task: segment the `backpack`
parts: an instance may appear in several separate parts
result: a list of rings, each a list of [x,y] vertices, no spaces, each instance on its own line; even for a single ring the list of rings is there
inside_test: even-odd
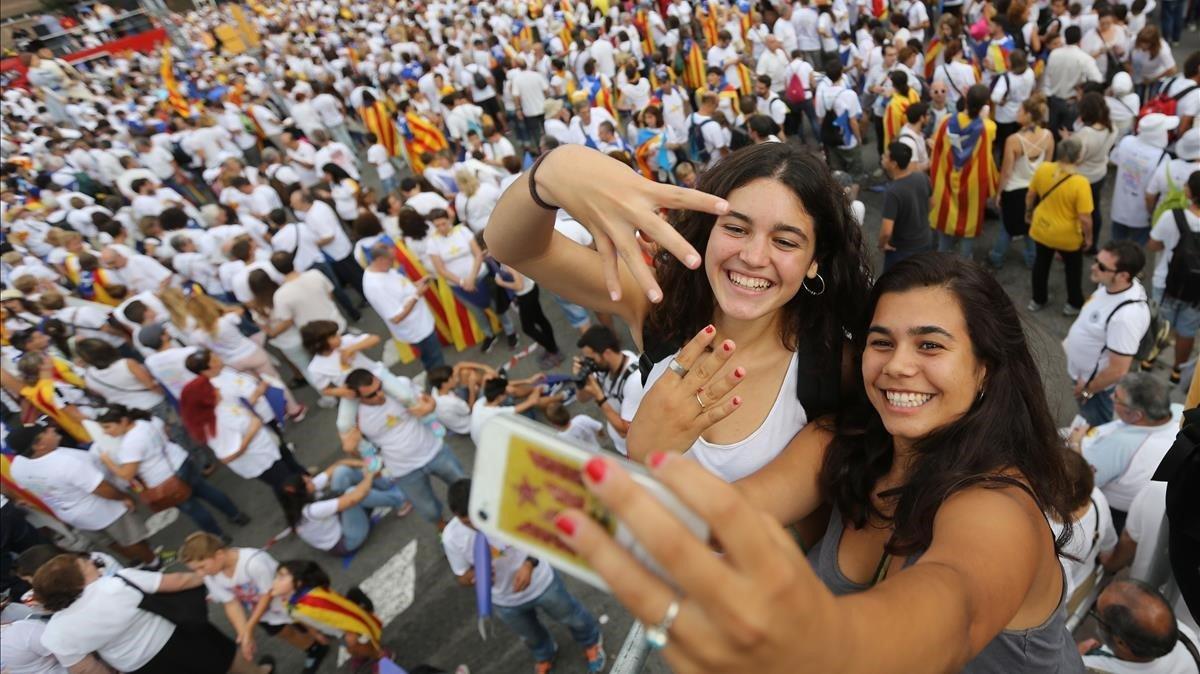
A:
[[[1105,333],[1115,313],[1128,305],[1142,303],[1148,306],[1150,317],[1149,324],[1138,345],[1137,351],[1133,355],[1134,362],[1153,361],[1169,341],[1170,333],[1170,324],[1166,319],[1159,317],[1158,306],[1153,306],[1145,299],[1128,299],[1118,304],[1110,313],[1105,322]],[[1089,384],[1098,372],[1099,366],[1099,360],[1088,380]],[[1108,350],[1107,345],[1102,348],[1101,353]]]
[[[798,73],[793,73],[789,81],[785,90],[785,97],[788,103],[799,104],[805,102],[808,98],[807,90],[803,82]]]
[[[1153,212],[1150,222],[1152,226],[1158,223],[1159,219],[1168,211],[1185,210],[1190,206],[1190,201],[1185,194],[1183,184],[1177,183],[1172,179],[1170,169],[1172,162],[1168,161],[1166,165],[1166,189]]]
[[[688,117],[688,154],[691,161],[699,163],[706,164],[711,160],[711,154],[707,148],[703,133],[703,127],[708,124],[717,124],[716,120],[710,118],[697,124],[695,120],[695,114]]]
[[[1185,96],[1193,91],[1200,89],[1200,85],[1191,85],[1172,97],[1167,93],[1176,79],[1173,78],[1163,85],[1158,94],[1145,103],[1141,108],[1137,116],[1138,120],[1151,113],[1158,113],[1176,117],[1178,102]],[[1173,136],[1177,132],[1172,132]]]
[[[473,82],[476,89],[485,89],[488,85],[486,78],[478,71],[479,67],[477,64],[473,70],[472,69]]]
[[[1197,509],[1197,495],[1200,491],[1200,408],[1184,410],[1182,427],[1173,444],[1158,466],[1151,480],[1167,483],[1166,508],[1167,551],[1172,573],[1185,603],[1193,614],[1200,610],[1200,521],[1195,516]]]
[[[1188,225],[1185,213],[1182,209],[1172,209],[1180,237],[1168,266],[1168,272],[1165,287],[1165,295],[1190,305],[1200,305],[1200,236],[1193,232]]]
[[[841,95],[841,90],[833,98],[828,107],[824,112],[820,127],[820,141],[824,146],[836,148],[842,146],[844,142],[842,131],[836,123],[836,115],[834,111],[837,97]]]

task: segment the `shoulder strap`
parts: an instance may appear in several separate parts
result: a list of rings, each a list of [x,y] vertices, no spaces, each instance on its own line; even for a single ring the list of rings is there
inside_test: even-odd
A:
[[[1190,238],[1193,234],[1187,222],[1185,211],[1182,209],[1172,209],[1172,213],[1174,217],[1176,224],[1180,234],[1180,241],[1181,243]]]
[[[1182,99],[1182,97],[1195,90],[1200,88],[1200,85],[1194,85],[1185,89],[1178,94],[1173,96],[1174,100],[1178,101]]]
[[[1100,511],[1094,497],[1090,497],[1090,502],[1096,515],[1093,530],[1091,551],[1088,553],[1090,558],[1099,539],[1099,531]]]
[[[1049,196],[1052,193],[1060,186],[1076,174],[1070,174],[1059,180],[1057,183],[1056,183],[1044,194],[1039,196],[1039,201],[1044,202]]]
[[[112,576],[118,579],[144,596],[147,594],[144,590],[120,574],[120,572],[116,572]]]
[[[1187,650],[1198,667],[1200,667],[1200,650],[1197,649],[1197,645],[1191,641],[1189,637],[1181,631],[1179,631],[1179,640]]]

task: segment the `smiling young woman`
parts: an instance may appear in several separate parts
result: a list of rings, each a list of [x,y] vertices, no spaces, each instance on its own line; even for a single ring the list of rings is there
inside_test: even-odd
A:
[[[597,311],[619,314],[643,351],[642,368],[649,392],[641,404],[666,423],[643,428],[638,446],[688,451],[712,472],[731,482],[768,463],[809,420],[830,411],[840,392],[845,329],[861,311],[869,283],[861,236],[841,190],[823,163],[805,150],[786,144],[763,144],[732,153],[700,176],[696,191],[652,182],[599,153],[580,147],[563,146],[553,151],[503,195],[484,234],[493,255],[563,297]],[[597,250],[587,249],[553,233],[554,215],[537,201],[561,207],[581,222],[596,238]],[[706,368],[716,368],[726,385],[699,392],[693,380],[714,374]],[[634,232],[658,246],[652,266],[644,264]],[[720,357],[697,362],[697,356],[710,349]],[[716,410],[724,410],[718,423],[704,422]],[[666,222],[658,216],[661,208],[672,209]],[[694,361],[700,371],[687,377]],[[634,459],[645,455],[631,448]]]
[[[835,428],[810,423],[772,463],[733,486],[722,484],[693,463],[656,450],[647,460],[653,474],[708,525],[724,554],[717,556],[617,465],[598,456],[584,470],[587,486],[631,531],[672,580],[671,585],[651,572],[580,511],[565,512],[556,519],[562,540],[582,554],[637,619],[670,637],[664,655],[675,672],[824,672],[1083,672],[1082,662],[1065,626],[1066,585],[1057,552],[1070,534],[1055,539],[1046,516],[1065,522],[1072,518],[1065,448],[1055,429],[1039,375],[1010,297],[983,267],[949,254],[926,253],[902,261],[877,280],[863,318],[851,325],[863,382],[839,415]],[[825,504],[833,511],[821,542],[805,555],[780,526],[805,518]]]

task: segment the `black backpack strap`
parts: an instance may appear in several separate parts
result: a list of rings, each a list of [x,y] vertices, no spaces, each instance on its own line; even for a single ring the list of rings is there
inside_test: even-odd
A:
[[[1187,635],[1181,631],[1178,632],[1179,640],[1190,654],[1199,669],[1200,667],[1200,651]]]

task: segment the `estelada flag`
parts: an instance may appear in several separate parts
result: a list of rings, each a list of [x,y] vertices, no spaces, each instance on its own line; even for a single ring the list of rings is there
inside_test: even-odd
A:
[[[358,111],[359,116],[367,130],[375,136],[380,144],[386,149],[390,157],[399,156],[401,151],[399,132],[394,121],[390,107],[384,101],[376,100],[372,105],[360,107]]]
[[[378,617],[338,593],[322,588],[313,588],[308,590],[295,593],[288,599],[287,606],[290,614],[304,617],[306,622],[322,625],[343,632],[367,637],[373,646],[379,648],[382,629],[382,624]]]
[[[422,153],[427,152],[434,153],[447,149],[448,145],[444,135],[438,128],[415,112],[409,111],[400,123],[399,131],[404,140],[404,145],[410,165],[414,173],[422,173],[425,167],[424,163],[420,158]]]
[[[683,77],[685,86],[691,91],[705,86],[705,76],[706,70],[704,56],[697,41],[689,37],[684,43],[684,70]]]
[[[173,71],[173,63],[168,44],[164,44],[162,52],[162,58],[160,70],[163,83],[168,95],[168,101],[175,112],[185,117],[190,117],[191,113],[190,105],[187,99],[181,92]]]
[[[435,282],[426,288],[422,295],[434,316],[436,330],[442,345],[452,345],[460,352],[477,344],[483,339],[483,332],[475,321],[472,314],[453,292],[444,280],[436,278]],[[396,249],[396,260],[400,268],[409,279],[415,282],[430,275],[418,258],[403,241],[394,242]]]
[[[993,145],[997,127],[992,120],[981,118],[971,119],[964,113],[958,113],[943,120],[935,134],[931,158],[931,173],[933,185],[933,204],[930,214],[930,224],[934,230],[949,235],[972,238],[980,232],[983,223],[986,203],[997,189],[998,177],[993,156]]]
[[[5,493],[13,495],[16,500],[49,516],[57,518],[53,510],[38,497],[22,487],[11,478],[11,460],[14,455],[5,450],[0,456],[0,483],[4,488]]]
[[[737,67],[739,79],[738,88],[739,92],[743,95],[750,95],[754,94],[753,83],[754,85],[754,76],[748,67],[743,63],[739,63]]]
[[[643,53],[648,56],[654,53],[655,48],[652,31],[648,17],[648,11],[645,7],[638,9],[634,22],[635,26],[641,35],[641,41]]]
[[[906,111],[912,104],[919,102],[920,98],[915,88],[910,88],[906,97],[897,92],[893,91],[892,97],[885,109],[884,120],[884,148],[886,149],[898,135],[906,122]]]
[[[926,82],[932,81],[935,70],[939,64],[938,61],[944,49],[944,45],[939,37],[935,37],[930,41],[926,47],[924,55],[924,78]]]
[[[717,25],[715,16],[711,8],[702,5],[696,8],[697,17],[702,29],[706,45],[710,47],[717,45],[719,31]]]
[[[590,78],[586,78],[581,82],[584,89],[588,94],[590,104],[594,107],[600,107],[604,108],[612,115],[616,118],[616,113],[615,104],[612,95],[611,85],[603,75],[595,75]]]
[[[20,392],[34,407],[47,416],[76,441],[87,443],[93,442],[88,430],[55,403],[57,398],[54,381],[43,379],[32,385],[23,387]]]

